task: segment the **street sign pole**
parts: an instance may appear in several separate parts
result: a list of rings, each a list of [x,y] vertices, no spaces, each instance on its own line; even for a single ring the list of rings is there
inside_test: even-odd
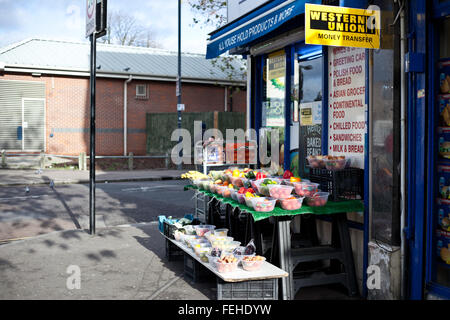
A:
[[[181,0],[178,0],[178,68],[177,87],[178,107],[177,105],[178,123],[178,129],[181,129],[182,123],[182,112],[180,107],[179,107],[182,103],[182,98],[181,91],[182,93],[181,82]],[[178,166],[178,170],[182,170],[182,165],[181,162]],[[183,150],[181,149],[180,155],[182,160],[183,154]],[[179,144],[181,144],[181,139],[182,141],[181,135],[179,139]]]
[[[106,34],[107,22],[107,0],[86,0],[86,37],[90,37],[90,112],[90,158],[89,201],[89,217],[90,225],[89,230],[91,235],[95,235],[96,231],[96,209],[95,205],[96,191],[96,171],[95,167],[96,163],[96,91],[97,49],[96,51],[97,38]]]
[[[90,197],[89,201],[90,219],[90,234],[95,235],[96,230],[95,221],[96,223],[95,214],[95,193],[96,189],[95,160],[96,154],[95,150],[96,126],[96,69],[96,35],[94,31],[90,36],[91,48],[91,59],[90,82],[90,150]]]

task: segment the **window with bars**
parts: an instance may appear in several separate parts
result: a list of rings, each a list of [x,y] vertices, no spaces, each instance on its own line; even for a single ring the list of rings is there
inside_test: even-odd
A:
[[[143,84],[140,84],[136,85],[136,99],[139,99],[146,100],[149,98],[148,85]]]

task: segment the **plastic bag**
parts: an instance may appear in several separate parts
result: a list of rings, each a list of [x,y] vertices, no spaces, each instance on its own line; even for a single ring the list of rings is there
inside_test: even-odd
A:
[[[211,256],[214,257],[219,257],[220,259],[222,252],[221,250],[217,248],[213,248],[211,251]]]
[[[256,247],[254,243],[254,241],[252,238],[245,248],[245,255],[251,255],[256,253]]]

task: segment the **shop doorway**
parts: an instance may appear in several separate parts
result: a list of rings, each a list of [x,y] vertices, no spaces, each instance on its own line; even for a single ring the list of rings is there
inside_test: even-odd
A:
[[[430,161],[433,165],[430,173],[429,188],[429,202],[427,220],[427,239],[426,248],[427,253],[426,276],[426,289],[437,294],[450,298],[450,147],[450,91],[450,16],[448,15],[435,21],[434,33],[430,35],[433,43],[433,66],[429,68],[432,73],[430,86],[433,93],[430,102],[430,128],[429,132],[430,138],[429,156],[431,157]]]

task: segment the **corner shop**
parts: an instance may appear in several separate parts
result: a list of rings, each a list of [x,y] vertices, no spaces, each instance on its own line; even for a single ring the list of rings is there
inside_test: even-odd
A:
[[[364,106],[359,105],[358,122],[365,122],[368,128],[356,132],[364,137],[355,150],[363,152],[353,164],[365,169],[365,213],[349,216],[353,230],[352,242],[363,295],[373,298],[394,299],[402,297],[413,299],[428,297],[428,293],[450,299],[450,269],[437,255],[438,240],[436,236],[437,220],[436,200],[439,186],[436,167],[438,161],[439,137],[435,134],[438,118],[437,114],[439,71],[436,66],[439,59],[450,57],[449,42],[450,1],[441,0],[425,1],[291,1],[274,0],[265,2],[210,34],[207,57],[212,58],[230,50],[230,54],[240,54],[247,58],[249,74],[247,106],[247,126],[260,132],[269,127],[284,127],[284,168],[298,166],[298,171],[302,176],[307,170],[303,160],[308,152],[327,154],[332,145],[340,145],[331,132],[352,134],[356,131],[333,125],[334,120],[328,109],[340,96],[330,88],[336,78],[343,78],[329,64],[339,52],[327,47],[306,45],[304,39],[304,3],[309,3],[361,8],[376,4],[381,10],[381,50],[355,50],[352,55],[364,53],[364,62],[356,66],[363,69],[363,77],[355,80],[359,85],[347,89],[360,90],[357,94]],[[378,265],[381,271],[382,290],[369,290],[366,285],[368,265]],[[242,33],[243,27],[261,24],[287,9],[283,23],[262,25],[259,36]],[[401,23],[401,8],[405,9],[404,30]],[[327,234],[325,223],[320,227],[322,236]],[[402,42],[401,32],[405,31],[406,42]],[[405,44],[405,52],[400,48]],[[405,200],[402,207],[402,194]]]

